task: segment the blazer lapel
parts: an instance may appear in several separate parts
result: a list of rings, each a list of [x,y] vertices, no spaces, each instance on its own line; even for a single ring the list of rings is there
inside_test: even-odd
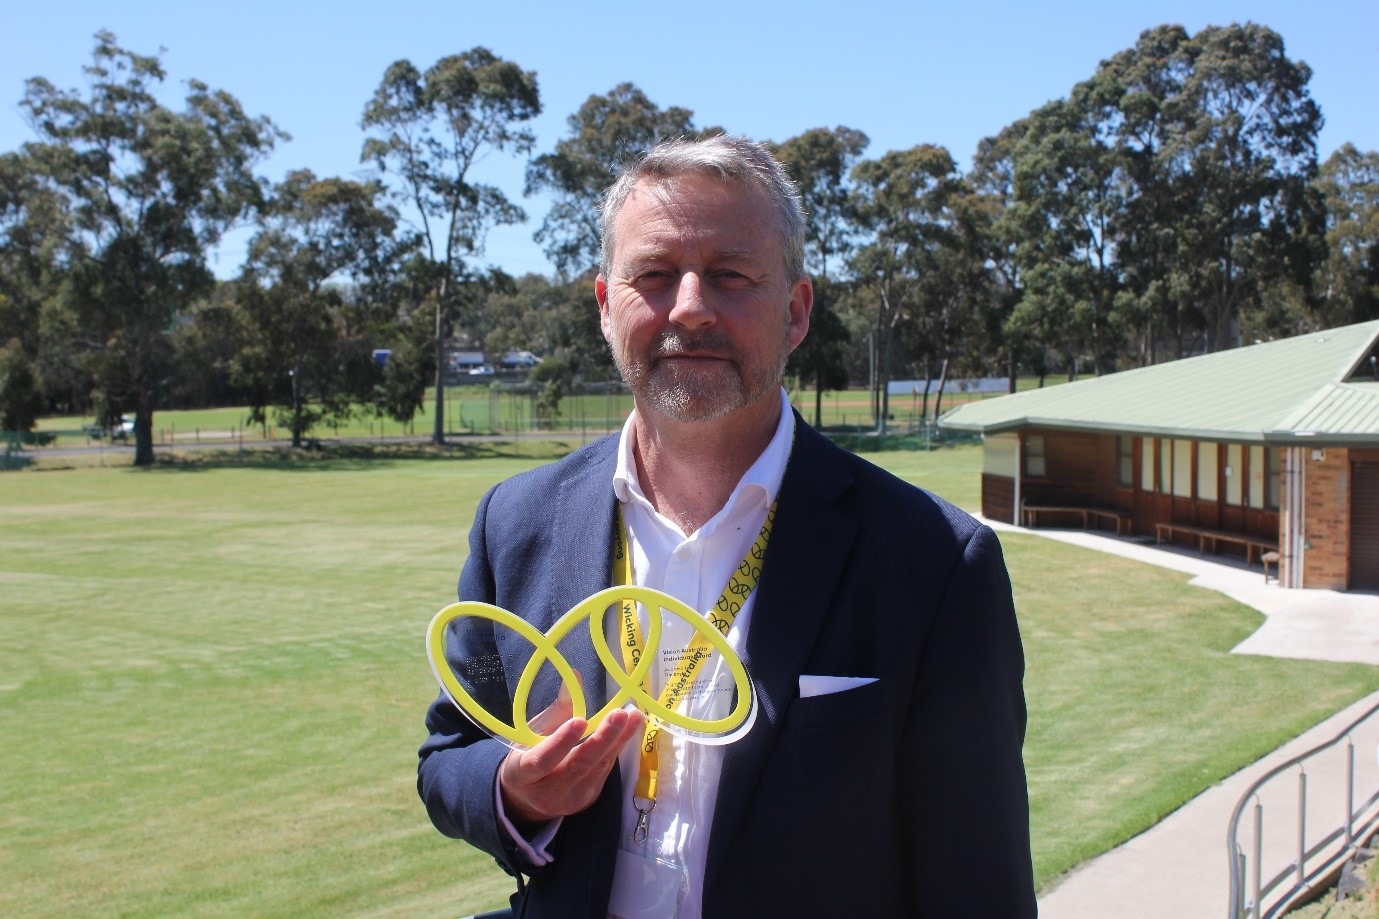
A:
[[[856,522],[833,507],[834,500],[850,486],[851,478],[836,449],[797,416],[797,438],[779,493],[777,514],[750,621],[744,660],[757,691],[758,719],[748,734],[727,747],[715,808],[706,868],[706,887],[716,873],[759,779],[762,766],[788,707],[798,693],[798,682],[826,613],[856,532]]]
[[[611,584],[612,540],[616,503],[612,485],[616,461],[616,438],[611,444],[588,463],[574,469],[556,485],[555,506],[551,510],[551,551],[546,572],[546,595],[549,599],[546,629],[582,600]],[[602,707],[608,698],[605,671],[596,653],[587,626],[577,625],[561,644],[565,658],[582,676],[590,714]]]

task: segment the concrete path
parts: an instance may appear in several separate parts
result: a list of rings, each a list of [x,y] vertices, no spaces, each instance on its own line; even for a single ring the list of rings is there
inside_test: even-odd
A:
[[[1144,833],[1076,870],[1039,901],[1043,919],[1103,919],[1110,916],[1142,919],[1226,919],[1229,907],[1228,825],[1235,805],[1251,783],[1280,763],[1333,737],[1379,702],[1378,692],[1329,718],[1265,758],[1212,787]],[[1261,628],[1234,649],[1235,653],[1379,665],[1379,595],[1317,590],[1288,590],[1266,582],[1261,571],[1230,559],[1145,543],[1138,539],[1067,530],[1028,529],[987,521],[996,530],[1030,533],[1192,574],[1191,584],[1221,592],[1265,614]],[[1292,770],[1268,785],[1259,800],[1264,809],[1262,862],[1267,873],[1280,870],[1296,857],[1298,845],[1298,779]],[[1341,824],[1345,810],[1346,748],[1344,743],[1308,764],[1307,846]],[[1379,720],[1376,716],[1354,732],[1356,799],[1363,799],[1379,787]],[[1252,806],[1240,827],[1241,844],[1252,847],[1254,827]]]

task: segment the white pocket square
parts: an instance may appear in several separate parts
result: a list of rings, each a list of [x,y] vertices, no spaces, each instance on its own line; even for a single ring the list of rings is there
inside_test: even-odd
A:
[[[852,677],[817,675],[800,675],[799,680],[799,698],[806,698],[836,693],[866,685],[875,682],[877,678],[871,677]]]

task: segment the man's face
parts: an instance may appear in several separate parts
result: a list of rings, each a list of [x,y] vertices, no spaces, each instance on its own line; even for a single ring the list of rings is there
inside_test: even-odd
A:
[[[671,180],[639,183],[615,219],[608,278],[600,275],[596,282],[602,328],[619,368],[641,405],[679,422],[709,421],[775,396],[787,357],[806,335],[813,290],[808,280],[787,283],[772,202],[763,192],[692,174]]]

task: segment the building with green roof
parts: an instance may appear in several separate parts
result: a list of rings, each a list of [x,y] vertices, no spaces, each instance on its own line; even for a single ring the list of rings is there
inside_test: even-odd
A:
[[[984,442],[982,513],[989,518],[1032,525],[1045,521],[1082,523],[1243,556],[1250,561],[1272,552],[1283,586],[1379,590],[1379,320],[970,403],[946,413],[939,423],[944,429],[982,433]]]

